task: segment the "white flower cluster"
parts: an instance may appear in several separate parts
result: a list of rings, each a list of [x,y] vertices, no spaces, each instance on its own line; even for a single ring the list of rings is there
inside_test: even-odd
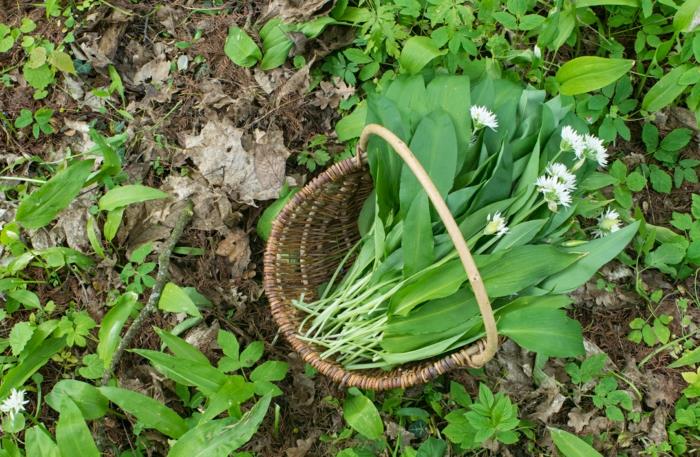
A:
[[[475,105],[470,107],[470,114],[472,119],[473,125],[474,130],[476,131],[481,129],[487,127],[495,131],[498,127],[498,121],[496,116],[494,113],[484,106]]]
[[[10,420],[13,421],[16,415],[24,411],[25,410],[24,405],[28,403],[24,398],[25,390],[17,390],[13,388],[10,393],[8,397],[0,404],[0,411],[4,413],[8,414]]]
[[[619,230],[620,228],[620,221],[618,212],[612,209],[608,208],[608,210],[601,214],[598,220],[598,226],[593,232],[596,237],[601,238],[606,236]]]
[[[559,205],[567,207],[571,202],[571,192],[575,189],[576,179],[574,175],[568,170],[566,166],[560,163],[552,163],[545,169],[545,175],[538,177],[536,184],[538,191],[541,192],[551,211],[557,211]]]
[[[496,212],[496,213],[492,215],[490,213],[487,217],[487,224],[485,228],[483,233],[486,235],[491,235],[496,234],[497,237],[500,237],[506,234],[509,230],[506,219],[502,216],[500,212]]]
[[[602,167],[606,167],[608,160],[608,154],[602,140],[590,134],[586,134],[582,136],[570,126],[564,126],[561,133],[561,138],[560,149],[563,151],[573,151],[578,161],[574,167],[574,170],[580,168],[587,159],[595,162]]]

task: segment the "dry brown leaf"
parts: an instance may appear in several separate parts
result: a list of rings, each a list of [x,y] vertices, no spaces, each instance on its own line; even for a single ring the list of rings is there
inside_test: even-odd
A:
[[[589,423],[591,419],[595,413],[595,409],[588,412],[583,412],[580,408],[576,407],[569,412],[568,415],[569,421],[568,419],[567,425],[573,428],[577,434],[581,432]]]
[[[250,262],[251,257],[251,253],[248,236],[242,229],[236,228],[223,240],[219,244],[216,250],[216,254],[220,256],[226,257],[228,261],[231,265],[233,278],[240,277],[246,270]]]
[[[208,356],[213,355],[214,348],[218,347],[216,339],[220,329],[219,321],[214,321],[211,326],[203,323],[190,330],[184,339],[188,343],[192,345]]]
[[[287,457],[305,457],[311,448],[318,438],[318,434],[314,433],[305,440],[300,439],[296,440],[296,447],[288,448],[285,452]]]
[[[308,90],[310,83],[310,79],[309,74],[310,68],[313,63],[313,58],[308,63],[301,68],[280,87],[275,99],[275,105],[279,106],[284,99],[290,95],[298,95],[303,96]]]
[[[278,17],[284,20],[284,22],[305,22],[317,15],[331,9],[334,3],[334,0],[274,0],[270,1],[261,21],[262,22],[272,17]]]
[[[167,79],[170,71],[170,62],[163,59],[154,59],[143,65],[133,76],[133,82],[136,86],[150,80],[151,84],[161,83]]]
[[[289,152],[284,145],[281,130],[272,130],[267,132],[255,131],[255,140],[249,151],[244,148],[242,143],[243,131],[235,127],[231,121],[225,118],[221,120],[209,121],[197,136],[189,135],[184,138],[185,154],[193,160],[201,173],[211,186],[223,186],[224,190],[237,196],[238,200],[248,204],[253,204],[255,200],[264,200],[277,198],[285,178],[285,165]]]

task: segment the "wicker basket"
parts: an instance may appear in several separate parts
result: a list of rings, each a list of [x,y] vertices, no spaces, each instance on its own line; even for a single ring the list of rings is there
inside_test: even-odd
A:
[[[342,385],[375,390],[383,390],[422,384],[456,367],[480,367],[493,357],[497,349],[498,339],[493,313],[481,278],[459,229],[442,198],[423,168],[405,144],[388,130],[378,125],[370,124],[363,131],[358,143],[357,156],[334,165],[306,185],[283,209],[274,222],[264,257],[264,287],[270,302],[272,314],[282,334],[303,359],[324,375]],[[448,355],[426,361],[404,365],[391,370],[347,370],[331,360],[320,359],[318,348],[298,338],[298,330],[304,315],[291,304],[302,295],[307,299],[313,299],[318,286],[328,280],[350,248],[359,240],[357,218],[364,202],[370,193],[373,185],[364,154],[368,139],[371,134],[379,135],[389,143],[414,173],[426,191],[452,239],[459,254],[478,303],[485,324],[486,338]]]

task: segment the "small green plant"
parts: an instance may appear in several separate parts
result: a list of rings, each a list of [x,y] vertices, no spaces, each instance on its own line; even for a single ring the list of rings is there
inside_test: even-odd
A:
[[[518,409],[505,394],[501,393],[494,394],[483,382],[479,387],[479,393],[477,399],[472,404],[466,399],[470,398],[460,395],[459,404],[464,407],[449,413],[445,418],[449,425],[442,431],[448,439],[465,450],[479,448],[488,440],[491,440],[505,444],[514,444],[521,438],[517,430],[523,425],[518,417]]]
[[[572,382],[579,387],[596,379],[602,375],[607,358],[607,354],[596,354],[586,359],[579,365],[573,362],[569,363],[565,366],[565,370],[570,377]]]
[[[53,109],[45,108],[40,108],[33,113],[29,110],[23,108],[14,123],[15,128],[21,129],[31,125],[33,137],[38,140],[40,133],[47,135],[54,133],[54,130],[51,124],[51,120],[54,113]]]
[[[329,162],[331,158],[326,146],[327,138],[325,135],[315,135],[312,138],[303,150],[298,153],[297,160],[298,164],[306,167],[309,171],[313,172],[320,166],[324,166]]]
[[[593,403],[597,408],[604,409],[606,415],[610,420],[617,421],[624,421],[625,417],[621,407],[628,411],[632,411],[633,407],[633,402],[631,397],[628,392],[618,389],[618,383],[614,376],[610,375],[601,379],[596,386],[592,398]]]
[[[144,262],[147,256],[152,252],[153,248],[152,243],[146,243],[133,250],[129,256],[129,262],[123,268],[120,274],[121,280],[127,285],[126,290],[131,292],[142,293],[147,288],[151,288],[155,283],[155,278],[149,274],[156,268],[156,262]]]
[[[658,344],[667,344],[672,334],[667,325],[672,321],[673,317],[668,315],[661,315],[654,318],[650,323],[641,318],[636,318],[629,323],[631,331],[628,336],[629,340],[636,343],[644,342],[648,346],[654,346]]]

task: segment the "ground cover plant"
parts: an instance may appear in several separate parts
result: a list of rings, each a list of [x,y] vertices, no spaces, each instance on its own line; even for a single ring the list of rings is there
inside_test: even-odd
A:
[[[365,456],[551,455],[680,456],[697,452],[700,431],[697,268],[700,264],[700,189],[698,184],[700,97],[700,5],[697,0],[468,0],[330,0],[250,2],[222,1],[50,0],[0,4],[0,456],[148,455]],[[422,386],[379,393],[337,387],[305,364],[276,333],[261,285],[263,251],[273,217],[306,182],[332,163],[351,157],[363,125],[381,123],[405,139],[421,159],[438,156],[444,173],[434,176],[484,270],[518,250],[547,250],[547,272],[522,274],[523,283],[492,297],[501,331],[507,335],[494,359],[481,369],[456,370]],[[321,302],[297,301],[309,314],[308,335],[349,366],[393,366],[460,347],[482,331],[463,276],[441,274],[452,265],[453,247],[425,198],[408,199],[420,190],[381,140],[372,139],[368,152],[377,191],[365,207],[359,256],[348,273],[326,287]],[[366,312],[388,294],[416,294],[403,309],[369,315],[337,308],[318,319],[329,303],[349,303]],[[558,346],[521,328],[524,315],[567,336]],[[364,351],[344,351],[332,337],[344,319],[368,334],[340,335]],[[433,318],[432,331],[415,340],[400,333],[421,318]],[[410,287],[412,281],[433,274],[446,283],[445,289]],[[429,310],[452,302],[452,322],[438,319]],[[375,299],[338,300],[362,290]],[[485,274],[488,290],[504,282]]]

